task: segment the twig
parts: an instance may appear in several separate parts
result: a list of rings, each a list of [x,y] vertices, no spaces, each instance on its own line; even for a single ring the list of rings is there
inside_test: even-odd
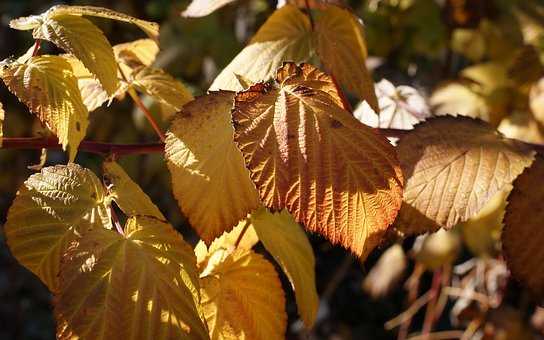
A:
[[[127,91],[130,96],[136,105],[144,114],[154,130],[159,137],[161,141],[165,142],[165,136],[164,134],[153,117],[151,113],[148,109],[143,103],[138,95],[133,89],[129,87],[128,91]]]
[[[451,331],[444,331],[432,333],[425,335],[419,335],[411,337],[407,340],[438,340],[455,339],[459,339],[463,336],[463,332],[461,331],[449,330]]]
[[[437,317],[436,313],[437,311],[437,299],[438,299],[442,284],[442,275],[443,269],[439,268],[434,271],[430,292],[430,300],[428,304],[423,324],[422,335],[424,339],[431,339],[427,337],[431,332],[435,321]]]
[[[110,210],[112,218],[113,221],[117,231],[122,235],[124,235],[124,231],[120,224],[119,219],[115,211],[113,206],[110,206]]]
[[[310,21],[312,31],[314,30],[315,26],[314,22],[314,18],[313,18],[310,5],[308,0],[305,0],[306,11],[307,11]]]
[[[238,237],[235,242],[234,247],[237,249],[242,239],[250,225],[250,223],[249,219],[246,219],[244,226],[242,230],[238,236]]]
[[[394,318],[386,322],[384,326],[386,330],[390,330],[400,325],[401,326],[405,324],[410,321],[417,312],[424,306],[428,303],[431,298],[430,293],[426,292],[421,296],[414,301],[406,310]]]
[[[408,306],[412,306],[417,300],[418,291],[421,277],[425,271],[425,267],[420,263],[416,262],[414,269],[411,275],[406,282],[405,286],[408,291],[407,304]],[[397,337],[397,340],[404,340],[407,338],[408,334],[411,324],[413,315],[408,315],[408,317],[401,322]],[[423,305],[418,308],[419,310]]]
[[[127,155],[156,153],[160,153],[164,152],[164,143],[121,144],[117,144],[88,141],[82,141],[79,146],[79,150],[82,151],[101,155],[105,156],[113,154],[117,156]],[[61,149],[61,146],[56,138],[26,137],[21,137],[9,138],[2,138],[2,145],[0,149]]]
[[[41,45],[41,41],[40,39],[36,39],[35,42],[33,49],[32,56],[33,57],[37,56],[39,52]]]

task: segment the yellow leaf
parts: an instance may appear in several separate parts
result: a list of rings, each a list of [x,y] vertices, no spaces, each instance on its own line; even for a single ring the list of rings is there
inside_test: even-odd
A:
[[[130,65],[130,61],[135,61],[145,66],[149,66],[153,64],[159,51],[159,46],[154,40],[150,39],[141,39],[130,42],[118,44],[113,47],[114,54],[119,62],[124,62]]]
[[[201,306],[209,328],[211,340],[266,340],[285,339],[287,316],[285,310],[285,299],[279,278],[272,264],[259,255],[250,250],[238,249],[231,253],[223,248],[211,254],[206,267],[201,273]]]
[[[234,248],[241,249],[245,249],[249,250],[253,248],[253,246],[259,242],[259,239],[255,231],[248,218],[243,220],[229,232],[225,232],[219,237],[213,240],[209,247],[206,247],[206,245],[202,240],[198,242],[194,250],[197,257],[197,263],[201,266],[205,260],[207,260],[208,253],[212,253],[220,249],[230,250],[234,250]]]
[[[88,111],[82,100],[76,79],[69,64],[62,56],[45,56],[33,57],[25,64],[20,64],[16,62],[4,65],[0,71],[0,76],[9,89],[45,124],[54,132],[65,150],[69,145],[69,160],[74,161],[80,141],[84,138],[88,123]]]
[[[3,136],[3,128],[5,116],[5,112],[3,108],[3,105],[0,101],[0,147],[2,146]]]
[[[404,202],[397,221],[397,226],[409,234],[435,230],[440,227],[449,228],[474,216],[483,208],[488,201],[512,182],[533,160],[534,152],[516,141],[505,138],[484,122],[464,117],[451,117],[445,116],[431,119],[419,125],[400,140],[398,147],[398,154],[403,172],[407,179],[404,194]]]
[[[408,264],[407,257],[401,245],[395,244],[388,248],[380,257],[378,261],[372,268],[363,281],[362,286],[363,290],[368,293],[371,297],[375,299],[384,297],[393,291],[397,287],[401,280]]]
[[[209,339],[206,328],[200,318],[197,308],[199,283],[194,255],[191,248],[170,225],[150,217],[133,217],[128,220],[124,230],[124,235],[105,229],[94,229],[73,243],[64,257],[60,275],[61,288],[56,297],[55,306],[58,339],[199,339]]]
[[[511,85],[510,77],[508,75],[506,66],[497,62],[487,62],[470,66],[466,68],[461,72],[461,76],[474,82],[478,85],[479,93],[487,95],[491,94],[494,90]]]
[[[150,96],[162,104],[172,107],[175,111],[179,111],[183,105],[187,103],[193,99],[192,95],[186,87],[180,82],[167,73],[162,70],[149,67],[143,67],[134,74],[131,85],[139,91],[144,93]]]
[[[498,127],[498,131],[505,135],[506,137],[516,139],[530,143],[544,144],[544,129],[539,122],[531,112],[521,111],[514,111],[502,120]]]
[[[434,270],[442,266],[453,264],[457,258],[461,249],[461,240],[457,230],[446,230],[442,229],[435,232],[424,236],[419,247],[414,246],[414,253],[416,260],[430,270]]]
[[[141,29],[151,38],[157,41],[159,33],[159,25],[155,23],[138,19],[125,14],[114,11],[106,8],[90,6],[78,6],[56,5],[40,15],[35,15],[27,17],[23,17],[15,19],[10,22],[10,27],[14,29],[23,30],[28,30],[33,29],[42,24],[45,19],[60,15],[83,16],[92,16],[121,21],[133,24]]]
[[[434,107],[435,111],[438,115],[458,115],[481,119],[486,121],[490,121],[490,113],[484,97],[474,91],[464,84],[455,82],[451,82],[438,87],[433,93],[430,99],[430,104]]]
[[[166,139],[165,154],[172,177],[173,192],[183,212],[188,218],[190,223],[204,241],[208,244],[225,231],[229,231],[242,219],[259,205],[258,195],[246,169],[240,152],[233,143],[233,131],[230,112],[232,107],[234,94],[227,92],[218,92],[200,97],[184,106],[181,112],[175,116]]]
[[[394,149],[387,139],[355,119],[352,114],[339,107],[336,100],[322,89],[327,87],[313,87],[316,81],[302,75],[311,73],[317,78],[321,72],[303,72],[305,68],[316,69],[308,64],[297,67],[290,62],[277,72],[276,83],[260,83],[236,95],[233,119],[235,130],[235,141],[242,152],[246,165],[266,207],[278,211],[285,208],[309,230],[322,234],[334,244],[340,244],[363,258],[379,243],[385,231],[395,218],[400,207],[402,196],[402,177]],[[284,71],[290,68],[291,74]]]
[[[62,256],[68,245],[77,235],[90,228],[102,227],[111,228],[111,222],[108,209],[105,203],[105,193],[99,179],[89,170],[72,163],[65,166],[44,167],[40,173],[30,176],[20,189],[8,213],[7,221],[4,227],[8,246],[17,260],[40,278],[52,292],[58,292],[58,274]]]
[[[542,244],[544,240],[544,229],[541,224],[544,219],[544,210],[541,205],[544,200],[544,189],[541,184],[544,177],[544,159],[539,155],[530,168],[526,169],[516,180],[513,185],[513,189],[507,199],[506,212],[504,218],[504,226],[502,234],[502,246],[507,265],[513,276],[519,280],[525,285],[541,300],[544,296],[544,248]]]
[[[220,8],[236,0],[193,0],[184,12],[182,12],[182,16],[187,17],[201,17],[206,16],[210,14]]]
[[[311,25],[307,16],[294,6],[286,5],[273,13],[253,37],[248,46],[244,48],[218,76],[211,85],[210,90],[226,90],[239,91],[244,89],[237,78],[241,76],[252,82],[258,82],[269,79],[274,76],[277,68],[281,66],[283,62],[288,61],[300,62],[308,60],[312,56]]]
[[[140,215],[151,216],[161,220],[165,220],[164,216],[143,190],[136,184],[116,162],[111,161],[103,162],[104,176],[108,182],[108,191],[110,196],[127,216],[131,216]]]
[[[534,116],[539,123],[544,125],[544,78],[542,78],[532,86],[530,91],[529,102],[530,108]]]
[[[282,212],[273,214],[269,212],[263,207],[251,214],[251,223],[256,232],[259,239],[280,265],[282,269],[288,277],[294,291],[299,312],[304,322],[305,326],[309,329],[312,327],[315,321],[319,304],[319,298],[317,294],[315,278],[315,260],[312,247],[304,231],[288,212],[284,210]]]
[[[70,55],[62,55],[69,62],[72,67],[73,73],[76,78],[83,102],[89,112],[93,111],[109,100],[111,98],[106,91],[104,91],[103,87],[85,67],[80,60]],[[119,90],[121,90],[120,86]]]
[[[35,39],[41,39],[50,41],[62,49],[78,58],[89,71],[97,77],[105,91],[111,96],[115,93],[119,84],[117,77],[117,66],[111,45],[106,38],[101,30],[88,20],[79,16],[67,15],[52,15],[46,17],[41,25],[33,30],[33,35]]]
[[[366,67],[367,48],[363,31],[362,21],[353,15],[350,11],[333,5],[328,5],[321,13],[316,21],[316,25],[315,34],[317,53],[326,70],[334,76],[341,85],[345,87],[348,91],[356,95],[361,99],[367,101],[371,108],[379,113],[379,107],[374,88],[374,82]]]

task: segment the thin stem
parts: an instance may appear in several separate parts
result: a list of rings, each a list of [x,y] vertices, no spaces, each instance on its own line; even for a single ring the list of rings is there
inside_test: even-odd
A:
[[[119,219],[115,211],[113,206],[110,206],[110,210],[112,218],[113,221],[117,231],[122,235],[124,235],[124,231],[119,221]]]
[[[306,8],[310,21],[312,32],[314,29],[314,19],[312,15],[311,8],[309,4],[309,0],[305,0],[305,4]]]
[[[428,304],[423,325],[422,336],[423,339],[430,339],[426,337],[431,333],[434,323],[437,318],[436,311],[437,313],[437,299],[438,299],[442,284],[442,277],[443,269],[439,268],[434,271],[431,288],[429,292],[431,299]]]
[[[161,130],[157,123],[154,119],[151,113],[148,109],[143,103],[137,93],[133,89],[129,87],[128,91],[127,91],[130,96],[134,102],[138,107],[145,115],[147,119],[163,143],[165,140],[165,136],[163,132]]]
[[[237,249],[243,237],[248,229],[250,225],[250,223],[249,219],[246,219],[245,224],[236,241],[235,242],[234,247]]]
[[[40,39],[36,39],[35,42],[33,49],[32,57],[34,57],[38,55],[41,45],[41,41]]]

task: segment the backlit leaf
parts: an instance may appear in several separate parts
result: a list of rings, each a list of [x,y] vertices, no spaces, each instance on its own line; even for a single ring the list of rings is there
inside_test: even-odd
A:
[[[155,23],[138,19],[128,15],[111,10],[106,8],[90,6],[78,6],[56,5],[40,15],[36,15],[18,18],[10,21],[10,27],[19,30],[28,30],[36,28],[43,23],[43,21],[49,18],[60,15],[83,16],[89,16],[98,17],[131,23],[143,30],[149,37],[158,41],[159,25]]]
[[[320,72],[304,72],[315,67],[305,64],[297,67],[289,63],[278,71],[275,83],[260,83],[237,95],[233,112],[233,120],[235,128],[235,141],[241,150],[252,179],[258,188],[262,202],[266,207],[278,211],[285,208],[309,230],[322,234],[334,244],[340,244],[363,258],[377,245],[388,226],[395,218],[401,203],[402,189],[402,177],[394,149],[385,138],[358,121],[351,114],[340,107],[332,96],[322,90],[324,86],[313,87],[316,81],[304,76],[310,73],[317,77]]]
[[[50,41],[62,49],[78,58],[89,71],[98,78],[103,88],[109,95],[113,95],[119,85],[117,77],[117,67],[112,48],[102,31],[87,19],[78,16],[68,15],[54,15],[45,17],[43,23],[32,32],[35,39],[41,39]]]
[[[544,160],[538,156],[532,166],[524,171],[514,182],[514,188],[508,196],[502,238],[503,250],[507,264],[514,277],[518,279],[540,298],[544,298],[544,249],[541,244],[544,240],[544,229],[541,224],[544,219],[544,209],[541,208],[544,201],[544,189],[541,184],[544,177]]]
[[[362,286],[363,290],[373,298],[375,299],[384,297],[393,291],[399,284],[404,275],[408,263],[406,254],[400,244],[395,244],[384,251],[376,264],[372,268],[363,281]]]
[[[210,90],[216,90],[220,89],[236,91],[245,90],[237,79],[237,75],[242,76],[252,82],[259,82],[273,77],[276,71],[285,61],[302,62],[308,60],[312,54],[311,27],[309,18],[293,5],[286,5],[273,13],[258,31],[248,44],[218,76],[211,85]]]
[[[201,271],[201,306],[209,328],[211,340],[267,340],[284,339],[286,330],[287,316],[285,310],[285,299],[279,278],[272,264],[266,260],[260,255],[245,249],[238,249],[233,252],[221,249],[210,254],[206,267]]]
[[[8,213],[7,221],[4,227],[9,248],[18,261],[39,277],[53,293],[58,290],[58,275],[61,258],[70,242],[78,235],[89,228],[103,227],[112,228],[108,209],[105,203],[105,193],[101,182],[91,171],[72,163],[65,166],[44,167],[40,173],[30,176],[20,189]]]
[[[478,213],[494,195],[506,188],[533,160],[534,152],[516,141],[507,139],[484,122],[463,117],[451,117],[446,116],[431,119],[419,125],[399,141],[398,154],[403,172],[407,179],[404,194],[404,201],[397,223],[399,228],[409,234],[435,230],[440,227],[449,228],[468,219]]]
[[[60,273],[61,288],[55,302],[55,314],[57,321],[57,339],[208,339],[207,331],[197,311],[198,295],[197,290],[199,286],[195,258],[191,248],[170,225],[150,217],[133,217],[128,220],[124,230],[124,235],[105,229],[96,229],[84,234],[82,238],[74,242],[66,254]]]
[[[242,219],[259,205],[258,193],[250,179],[241,154],[234,144],[230,112],[232,107],[234,94],[227,92],[218,92],[200,97],[189,103],[174,118],[166,139],[165,154],[172,177],[173,192],[183,212],[188,218],[190,223],[204,241],[208,244],[225,231],[229,231]]]
[[[315,260],[312,247],[304,231],[288,212],[284,210],[279,213],[270,213],[265,208],[261,208],[251,215],[251,223],[256,232],[259,239],[280,265],[282,269],[288,277],[294,291],[300,316],[303,320],[306,327],[310,329],[313,325],[315,321],[319,304],[319,298],[317,294],[315,278]]]
[[[143,190],[136,184],[116,162],[109,161],[103,163],[104,175],[108,182],[108,191],[110,196],[127,216],[133,216],[140,215],[151,216],[161,220],[165,220],[164,216]]]
[[[155,41],[151,39],[141,39],[130,42],[119,44],[113,47],[114,54],[120,69],[124,76],[130,79],[134,72],[138,71],[143,66],[151,66],[154,62],[159,51],[159,47]]]
[[[193,99],[192,95],[186,87],[180,82],[167,73],[162,70],[149,67],[143,67],[134,74],[131,84],[133,86],[139,91],[144,93],[150,96],[162,104],[169,106],[176,111],[180,110],[182,106]]]
[[[379,107],[374,88],[374,82],[366,67],[365,63],[367,55],[367,49],[363,29],[362,21],[353,15],[350,11],[333,5],[329,5],[321,13],[316,21],[316,30],[315,35],[317,52],[325,69],[335,77],[339,83],[349,91],[368,103],[376,112],[379,112]]]
[[[89,112],[96,110],[97,108],[101,106],[111,98],[103,88],[99,81],[87,70],[80,60],[70,55],[64,55],[63,57],[69,62],[72,67],[73,73],[76,78],[83,102]]]
[[[61,56],[40,56],[32,57],[25,65],[15,62],[3,65],[0,71],[0,76],[9,89],[45,124],[55,133],[64,149],[69,148],[69,156],[70,162],[74,160],[80,141],[84,138],[88,123],[88,112],[82,100],[76,79],[69,63]]]
[[[3,105],[0,101],[0,147],[2,146],[3,134],[3,128],[5,116],[5,112],[3,106]]]
[[[451,82],[443,85],[437,88],[433,93],[430,99],[430,103],[434,108],[436,113],[440,115],[458,115],[481,119],[489,122],[490,117],[489,110],[484,97],[470,89],[467,85],[456,82]]]
[[[220,8],[236,0],[193,0],[190,4],[182,14],[182,16],[187,17],[202,17],[210,14]]]

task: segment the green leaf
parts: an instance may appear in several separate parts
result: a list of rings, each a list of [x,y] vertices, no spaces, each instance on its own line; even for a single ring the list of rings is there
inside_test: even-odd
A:
[[[8,212],[7,221],[4,227],[8,246],[17,260],[41,279],[53,293],[58,291],[58,275],[61,258],[70,242],[86,230],[94,228],[111,228],[111,222],[108,208],[105,202],[106,194],[100,181],[91,171],[72,163],[65,166],[44,167],[40,173],[30,176],[20,189],[11,207]]]
[[[62,56],[45,56],[31,57],[26,64],[15,62],[3,65],[0,71],[0,76],[9,89],[46,125],[56,134],[63,149],[69,148],[69,160],[73,161],[76,155],[79,144],[85,135],[88,124],[88,111],[84,104],[78,87],[77,80],[72,71],[72,67]]]
[[[110,230],[96,229],[85,234],[72,244],[64,259],[60,274],[61,289],[56,297],[55,312],[58,326],[57,339],[65,339],[82,338],[89,339],[209,339],[206,328],[201,319],[197,308],[199,284],[195,258],[191,248],[169,224],[150,217],[132,217],[127,221],[123,235]]]
[[[312,327],[315,321],[319,305],[319,298],[317,294],[315,278],[315,260],[313,250],[304,230],[285,209],[279,213],[271,213],[263,207],[251,214],[251,224],[255,230],[259,239],[280,265],[282,269],[288,277],[294,291],[300,315],[308,329]]]

